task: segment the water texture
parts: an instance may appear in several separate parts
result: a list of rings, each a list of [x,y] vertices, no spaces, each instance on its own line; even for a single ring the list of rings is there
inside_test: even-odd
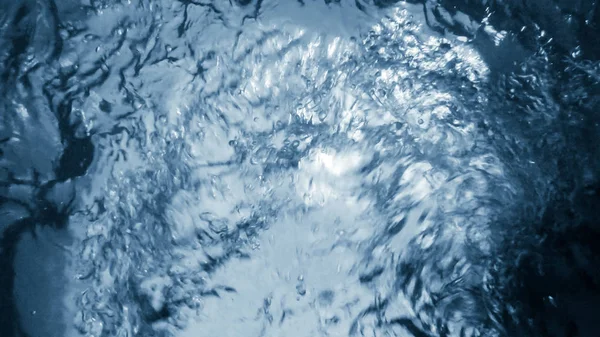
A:
[[[598,336],[596,314],[600,308],[600,227],[598,223],[600,150],[600,4],[593,1],[549,1],[425,0],[421,1],[127,0],[3,1],[0,8],[0,336],[60,337],[209,336],[557,336]]]

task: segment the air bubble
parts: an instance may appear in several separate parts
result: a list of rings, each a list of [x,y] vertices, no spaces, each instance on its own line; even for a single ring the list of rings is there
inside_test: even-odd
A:
[[[301,281],[296,287],[297,294],[301,296],[307,295],[306,294],[307,290],[306,289],[304,282]]]

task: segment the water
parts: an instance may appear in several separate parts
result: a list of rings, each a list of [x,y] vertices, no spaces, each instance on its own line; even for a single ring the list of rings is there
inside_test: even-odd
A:
[[[593,316],[600,298],[597,250],[598,160],[600,89],[600,6],[596,2],[510,1],[268,1],[73,0],[67,1],[3,1],[0,14],[2,55],[0,128],[2,267],[1,336],[508,336],[594,336],[598,328]]]

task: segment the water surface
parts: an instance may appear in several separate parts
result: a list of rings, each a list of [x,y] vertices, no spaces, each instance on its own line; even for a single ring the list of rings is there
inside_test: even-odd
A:
[[[597,328],[593,313],[599,300],[598,248],[598,143],[600,5],[592,1],[569,4],[558,1],[266,1],[75,0],[69,1],[3,1],[1,14],[0,156],[2,256],[2,336],[509,336],[594,336]]]

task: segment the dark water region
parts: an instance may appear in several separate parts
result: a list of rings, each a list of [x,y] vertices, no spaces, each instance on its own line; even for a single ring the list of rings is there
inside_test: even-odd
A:
[[[600,5],[597,1],[529,0],[358,0],[248,1],[92,0],[41,1],[1,0],[0,15],[0,336],[405,336],[599,336],[600,299],[600,145]]]

